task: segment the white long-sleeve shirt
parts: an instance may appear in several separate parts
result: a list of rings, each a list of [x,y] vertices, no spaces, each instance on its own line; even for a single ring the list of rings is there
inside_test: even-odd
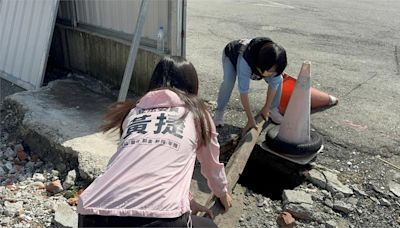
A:
[[[201,172],[207,178],[209,187],[216,196],[220,196],[227,192],[227,181],[223,165],[219,161],[219,147],[216,130],[212,123],[212,141],[206,146],[198,147],[196,128],[193,118],[193,114],[189,113],[183,121],[178,119],[184,112],[184,102],[173,92],[169,90],[159,90],[148,93],[142,98],[135,108],[131,110],[123,124],[123,134],[117,151],[110,160],[105,172],[101,175],[81,194],[78,206],[78,214],[95,214],[99,215],[168,218],[178,217],[190,210],[189,191],[196,155],[201,165]]]

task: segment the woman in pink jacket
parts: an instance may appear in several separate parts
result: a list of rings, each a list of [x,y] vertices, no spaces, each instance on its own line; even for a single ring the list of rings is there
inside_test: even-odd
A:
[[[207,179],[208,185],[224,206],[226,211],[231,207],[231,198],[228,192],[228,185],[224,169],[224,165],[219,162],[219,147],[216,130],[210,115],[202,101],[197,97],[198,89],[198,80],[196,71],[191,63],[180,57],[166,57],[158,63],[151,78],[149,91],[136,102],[121,102],[114,105],[106,116],[107,123],[103,126],[103,130],[120,129],[121,138],[117,151],[111,158],[104,173],[97,178],[82,194],[78,203],[79,227],[114,226],[126,226],[135,227],[139,226],[162,227],[216,227],[212,220],[202,217],[194,216],[189,212],[199,210],[208,212],[206,208],[196,203],[190,196],[189,190],[196,157],[201,164],[201,172]]]

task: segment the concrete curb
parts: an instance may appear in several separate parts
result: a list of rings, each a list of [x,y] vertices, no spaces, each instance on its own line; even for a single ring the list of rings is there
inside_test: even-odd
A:
[[[99,94],[92,92],[78,82],[70,80],[58,80],[51,83],[47,86],[35,91],[26,91],[14,94],[6,98],[3,105],[6,113],[5,120],[5,127],[16,133],[21,138],[29,145],[31,152],[39,155],[41,159],[52,162],[60,172],[67,172],[72,169],[78,169],[80,175],[84,180],[91,181],[99,175],[106,165],[109,159],[116,149],[118,137],[114,134],[110,136],[102,134],[98,129],[102,122],[102,118],[108,106],[114,102],[114,101]]]

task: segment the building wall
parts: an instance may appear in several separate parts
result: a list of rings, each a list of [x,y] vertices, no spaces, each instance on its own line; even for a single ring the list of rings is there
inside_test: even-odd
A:
[[[87,0],[72,0],[68,1],[60,1],[57,18],[57,22],[50,52],[52,63],[88,74],[100,80],[119,88],[122,80],[138,15],[141,1],[135,0],[103,0],[99,1]],[[139,50],[137,55],[130,87],[136,93],[141,94],[147,89],[149,80],[155,65],[161,57],[156,51],[156,38],[159,27],[163,25],[166,36],[165,40],[166,54],[173,55],[184,55],[183,20],[184,0],[150,0],[147,13]]]
[[[128,38],[132,36],[135,28],[140,6],[140,1],[136,0],[103,0],[99,1],[87,0],[82,0],[76,1],[61,1],[58,13],[58,18],[73,23],[78,26],[97,28],[104,30],[108,30],[109,34],[114,33],[114,36]],[[181,17],[175,8],[182,7],[182,0],[150,0],[142,36],[143,44],[150,47],[155,46],[155,42],[160,25],[163,26],[165,34],[167,34],[165,47],[171,51],[179,39],[180,33],[176,32],[178,23],[175,17]]]
[[[56,25],[53,37],[53,45],[57,45],[57,48],[52,48],[50,52],[50,57],[52,58],[52,62],[64,67],[87,74],[99,80],[107,83],[116,89],[120,88],[130,50],[130,42],[90,32],[61,25]],[[161,58],[158,54],[146,49],[140,48],[138,52],[130,85],[130,89],[137,94],[142,94],[147,90],[149,81],[154,68],[156,64]],[[60,51],[60,48],[64,49],[67,48],[68,52]]]

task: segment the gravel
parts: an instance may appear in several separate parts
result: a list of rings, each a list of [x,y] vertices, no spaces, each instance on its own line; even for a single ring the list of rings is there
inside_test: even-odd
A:
[[[298,197],[293,198],[289,197],[283,193],[281,199],[273,200],[264,197],[263,201],[269,202],[260,207],[260,199],[267,193],[263,192],[254,192],[248,189],[245,199],[245,210],[238,222],[238,227],[279,227],[276,221],[280,213],[288,210],[293,216],[297,227],[400,227],[400,200],[399,196],[395,194],[397,190],[396,186],[400,183],[400,176],[399,171],[389,166],[383,166],[375,161],[376,157],[370,155],[357,152],[347,152],[351,156],[352,166],[333,155],[324,153],[317,158],[318,165],[313,163],[312,170],[323,171],[330,170],[337,175],[337,179],[342,183],[344,187],[354,190],[352,194],[344,194],[333,187],[324,189],[321,184],[315,185],[309,180],[305,180],[304,182],[293,189],[297,193],[301,192]],[[338,145],[329,145],[328,142],[326,146],[328,151],[332,151]],[[308,195],[310,195],[313,202],[314,203],[310,204]],[[308,200],[301,200],[301,197]],[[342,154],[346,153],[343,149]],[[325,187],[330,185],[325,184]]]
[[[53,164],[43,162],[34,154],[20,144],[8,138],[8,133],[0,129],[0,227],[57,227],[58,223],[54,218],[57,210],[63,206],[67,205],[72,211],[76,211],[76,206],[70,205],[64,195],[68,191],[55,191],[59,193],[52,193],[48,187],[55,183],[60,183],[60,173],[55,169]],[[69,179],[69,191],[73,191],[78,188]],[[74,194],[70,194],[70,198],[74,196]]]

